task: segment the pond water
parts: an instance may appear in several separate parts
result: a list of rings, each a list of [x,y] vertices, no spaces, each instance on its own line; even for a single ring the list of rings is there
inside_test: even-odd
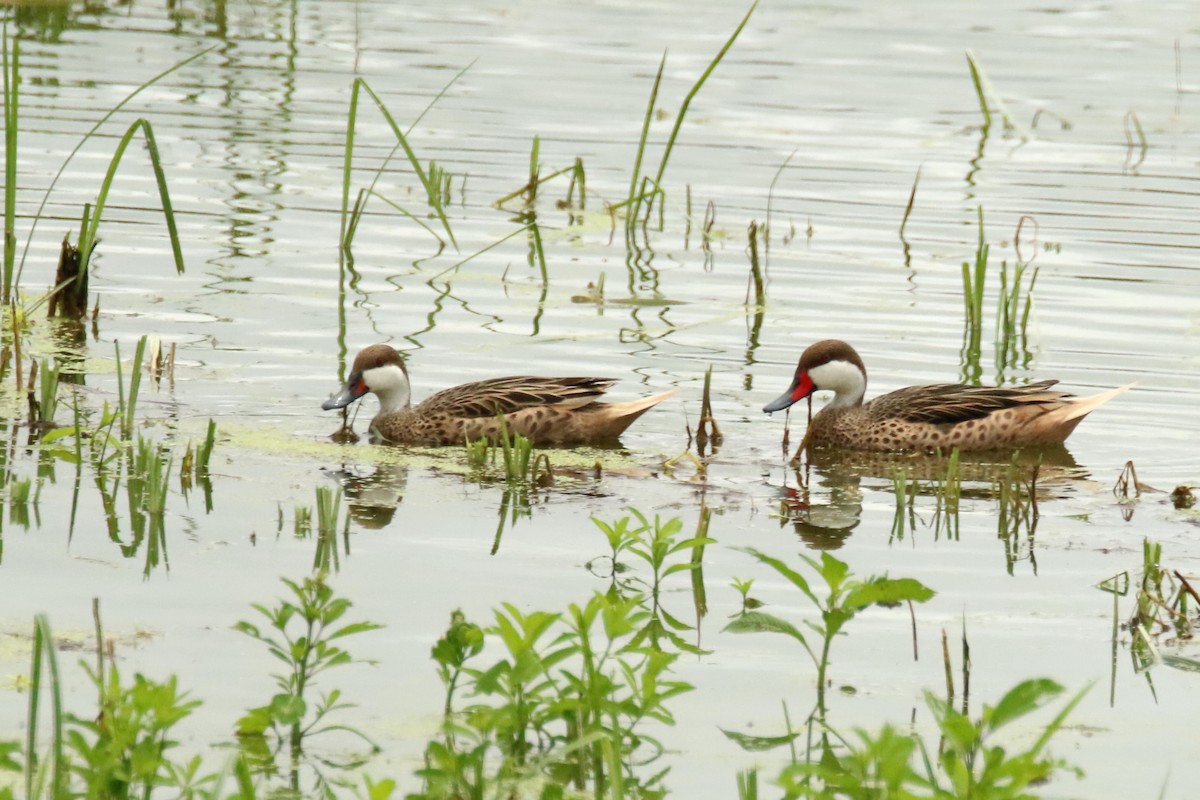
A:
[[[923,688],[942,688],[941,633],[970,636],[974,710],[1024,677],[1050,676],[1073,691],[1095,683],[1054,748],[1087,775],[1060,779],[1055,795],[1192,797],[1200,771],[1198,676],[1163,666],[1135,674],[1123,631],[1113,669],[1111,596],[1095,586],[1120,571],[1140,572],[1142,539],[1162,541],[1165,564],[1188,576],[1200,573],[1197,517],[1155,492],[1121,505],[1110,491],[1127,460],[1145,484],[1165,490],[1200,479],[1200,149],[1200,14],[1191,2],[1050,6],[861,2],[764,4],[689,108],[666,173],[662,223],[631,253],[605,207],[626,197],[645,106],[662,53],[668,49],[646,163],[655,168],[684,96],[745,12],[722,2],[263,2],[246,4],[92,4],[7,13],[22,42],[18,238],[22,247],[47,185],[82,135],[135,87],[189,55],[207,52],[137,96],[84,145],[55,186],[32,237],[21,285],[33,297],[51,285],[60,242],[95,195],[117,141],[135,118],[150,120],[166,169],[188,271],[176,276],[151,174],[140,145],[131,148],[110,195],[91,282],[100,311],[83,345],[81,405],[93,414],[117,397],[114,341],[126,361],[143,334],[178,347],[173,379],[142,386],[143,433],[182,446],[218,423],[211,505],[173,480],[160,542],[110,538],[101,495],[66,462],[40,464],[35,451],[12,449],[10,467],[37,480],[29,525],[7,521],[0,540],[0,668],[7,678],[27,671],[29,620],[46,611],[60,636],[87,643],[94,596],[128,668],[179,680],[206,704],[189,723],[190,747],[225,740],[239,714],[271,693],[269,657],[229,627],[313,568],[314,540],[292,534],[293,511],[341,476],[356,497],[333,579],[360,615],[387,626],[352,648],[379,663],[341,676],[359,724],[386,747],[370,771],[407,780],[441,709],[429,649],[457,607],[481,623],[500,602],[554,611],[606,587],[584,565],[607,549],[590,516],[616,520],[631,507],[696,526],[702,506],[714,511],[703,569],[709,607],[698,637],[713,654],[681,661],[677,672],[698,688],[677,702],[678,727],[665,731],[676,797],[733,796],[735,769],[756,762],[774,776],[783,756],[743,753],[718,730],[781,731],[781,699],[796,712],[812,701],[813,670],[781,637],[739,637],[719,632],[741,602],[730,580],[755,577],[754,595],[793,620],[808,612],[800,597],[736,548],[751,546],[785,559],[831,547],[858,573],[917,577],[939,593],[917,611],[920,660],[912,661],[908,615],[877,610],[855,621],[834,652],[833,683],[858,689],[834,700],[831,715],[843,729],[911,719]],[[1038,269],[1025,359],[999,376],[1011,382],[1052,377],[1081,394],[1137,381],[1138,386],[1088,418],[1068,443],[1077,470],[1046,472],[1036,524],[999,534],[993,493],[965,493],[956,538],[935,527],[933,497],[918,497],[914,525],[895,536],[892,469],[832,462],[794,474],[781,447],[785,420],[758,410],[785,389],[802,348],[821,337],[852,341],[871,371],[870,395],[907,385],[960,379],[963,326],[961,263],[974,258],[981,207],[992,260],[984,329],[983,380],[996,380],[991,331],[999,261],[1016,262],[1016,226],[1027,215],[1020,253]],[[624,450],[550,455],[556,465],[603,465],[600,476],[566,478],[505,525],[502,487],[470,479],[461,452],[404,454],[329,441],[339,419],[319,409],[359,346],[387,340],[405,353],[417,398],[467,380],[512,373],[613,375],[621,400],[676,386],[680,390],[624,435]],[[416,153],[451,174],[447,214],[457,251],[379,199],[369,201],[346,266],[339,261],[341,182],[351,82],[363,77],[406,129]],[[376,108],[364,99],[358,115],[354,193],[387,163],[375,191],[424,218],[424,194]],[[713,409],[725,437],[703,474],[662,463],[687,449],[710,366]],[[584,162],[587,208],[563,208],[567,175],[545,183],[533,208],[495,202],[525,185],[535,136],[543,175]],[[971,50],[1016,126],[984,125],[964,52]],[[747,226],[769,219],[771,232],[763,307],[753,304]],[[0,691],[0,739],[20,735],[26,699],[11,678]],[[40,326],[26,348],[47,357],[63,345]],[[543,276],[523,224],[535,216],[547,264]],[[83,673],[68,669],[68,699],[86,703]],[[690,585],[667,598],[690,619]],[[919,169],[920,177],[903,237],[899,228]],[[803,414],[794,414],[791,447],[803,436]],[[585,299],[603,279],[603,302]]]

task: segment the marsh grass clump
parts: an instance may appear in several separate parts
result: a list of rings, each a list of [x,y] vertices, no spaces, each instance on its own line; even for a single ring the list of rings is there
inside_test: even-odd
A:
[[[129,488],[131,507],[135,506],[154,516],[161,517],[165,511],[168,481],[173,459],[169,452],[164,452],[157,443],[139,435],[127,473],[127,484]]]
[[[1026,284],[1025,276],[1037,253],[1035,232],[1034,255],[1026,262],[1019,255],[1011,270],[1007,261],[1001,261],[995,319],[994,354],[998,383],[1002,382],[1009,369],[1028,366],[1032,358],[1028,334],[1028,327],[1033,301],[1032,295],[1038,273],[1035,266]],[[986,241],[983,213],[981,206],[978,210],[979,235],[973,262],[962,262],[962,275],[964,314],[963,344],[960,354],[964,382],[978,385],[982,377],[982,336],[990,245]],[[1036,226],[1031,217],[1024,216],[1018,225],[1016,240],[1020,242],[1022,230],[1027,220]]]
[[[914,530],[916,525],[914,503],[920,492],[920,488],[917,482],[910,479],[908,473],[904,470],[896,470],[892,476],[893,493],[895,501],[895,507],[890,540],[902,541],[906,535]]]
[[[312,507],[301,505],[295,505],[293,516],[294,524],[294,535],[299,538],[305,538],[312,532]]]
[[[141,336],[138,341],[130,369],[129,386],[125,387],[119,342],[115,342],[118,400],[116,412],[120,422],[119,428],[121,439],[126,440],[131,439],[134,426],[134,422],[142,375],[142,366],[148,340],[148,336]]]
[[[1011,575],[1015,562],[1024,559],[1029,560],[1036,572],[1036,555],[1033,545],[1040,516],[1037,499],[1037,483],[1040,472],[1040,464],[1024,465],[1020,463],[1020,453],[1015,453],[1006,468],[1004,475],[996,480],[993,485],[997,506],[997,536],[1006,543],[1007,569]],[[1027,543],[1026,554],[1022,556],[1022,541]]]
[[[1200,624],[1200,592],[1194,584],[1195,578],[1190,579],[1178,569],[1169,568],[1164,564],[1162,544],[1147,538],[1143,540],[1141,575],[1135,580],[1127,569],[1099,583],[1096,587],[1113,595],[1113,643],[1114,669],[1119,628],[1128,631],[1131,637],[1130,655],[1136,672],[1145,674],[1148,685],[1154,690],[1149,670],[1161,663],[1186,672],[1200,672],[1200,659],[1187,657],[1174,652],[1164,652],[1163,639],[1173,639],[1175,643],[1194,640]],[[1118,598],[1129,594],[1132,587],[1134,600],[1133,609],[1123,621],[1119,617]]]
[[[551,463],[547,454],[536,452],[531,440],[517,432],[509,430],[506,416],[498,415],[499,431],[494,440],[488,437],[463,443],[468,465],[475,470],[482,470],[489,466],[499,465],[503,470],[503,478],[510,486],[545,487],[553,485],[554,479]]]
[[[644,229],[657,200],[661,216],[665,194],[663,180],[672,151],[692,101],[731,48],[746,25],[759,3],[755,0],[737,26],[685,96],[675,116],[675,123],[664,146],[657,170],[653,178],[642,173],[642,165],[648,143],[650,124],[655,114],[656,102],[666,62],[666,53],[664,52],[652,85],[633,166],[628,194],[625,200],[613,206],[614,211],[624,207],[626,216],[626,240],[629,247],[634,248],[635,231],[639,226]]]
[[[55,362],[49,359],[42,359],[36,373],[38,377],[38,391],[35,399],[32,384],[30,391],[31,406],[30,413],[30,424],[45,427],[53,427],[59,401],[58,394],[60,373],[59,368]],[[34,382],[31,369],[31,384]]]
[[[210,468],[212,453],[215,445],[216,429],[215,420],[209,419],[205,439],[198,445],[189,442],[180,466],[180,480],[182,489],[186,494],[195,483],[202,487],[204,495],[206,511],[212,512],[212,484]]]
[[[32,480],[26,476],[25,478],[14,478],[9,481],[8,488],[9,516],[12,523],[23,528],[29,528],[29,505],[32,487]]]
[[[445,205],[449,198],[449,174],[432,162],[428,171],[421,163],[409,140],[412,128],[407,131],[402,130],[389,110],[367,82],[361,77],[352,81],[343,162],[340,244],[342,255],[347,257],[359,219],[369,196],[377,196],[415,222],[445,245],[440,236],[416,214],[377,194],[374,189],[375,183],[390,157],[381,166],[370,186],[360,191],[352,209],[350,202],[353,159],[356,137],[356,126],[361,98],[365,94],[375,105],[396,138],[396,147],[402,150],[423,191],[430,208],[440,223],[445,234],[454,248],[458,250],[458,244],[445,211]],[[431,101],[430,108],[464,71],[463,70]]]
[[[96,637],[94,666],[82,660],[80,664],[96,692],[96,708],[77,715],[64,709],[57,645],[46,617],[40,614],[34,621],[26,731],[23,762],[13,758],[21,752],[16,743],[0,743],[0,770],[8,769],[21,775],[25,798],[32,800],[77,797],[111,798],[117,800],[151,797],[156,790],[182,789],[197,797],[202,786],[220,783],[218,775],[201,773],[199,755],[185,761],[174,760],[180,737],[175,729],[201,704],[180,690],[175,676],[160,681],[138,674],[128,681],[120,671],[113,641],[103,638],[98,601],[92,601]],[[9,790],[0,790],[0,795],[15,797]]]

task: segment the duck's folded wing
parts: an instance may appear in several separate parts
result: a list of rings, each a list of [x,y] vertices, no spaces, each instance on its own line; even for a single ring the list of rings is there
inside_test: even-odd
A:
[[[899,418],[912,423],[951,424],[983,418],[1000,410],[1017,407],[1045,404],[1049,410],[1073,395],[1051,389],[1058,381],[1046,380],[1022,386],[1010,387],[981,387],[958,384],[943,384],[909,387],[879,397],[869,403],[868,408],[871,414],[883,418]]]
[[[458,417],[493,417],[498,414],[510,414],[523,409],[540,406],[555,406],[561,408],[576,408],[585,406],[593,402],[615,383],[616,379],[589,377],[545,377],[516,376],[486,380],[462,385],[438,392],[419,405],[423,413],[443,413]]]

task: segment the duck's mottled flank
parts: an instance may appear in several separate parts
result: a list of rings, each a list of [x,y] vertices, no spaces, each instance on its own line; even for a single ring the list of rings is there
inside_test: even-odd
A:
[[[957,448],[963,451],[1001,449],[1061,444],[1088,413],[1130,387],[1123,387],[1082,399],[1052,388],[1058,381],[1047,380],[1016,387],[980,387],[957,384],[943,384],[903,388],[863,403],[861,398],[866,386],[866,369],[853,347],[839,340],[824,340],[807,348],[800,359],[791,388],[777,400],[764,407],[767,411],[780,410],[822,388],[837,388],[834,400],[814,416],[806,438],[810,447],[838,447],[875,451],[902,450],[931,451]],[[838,387],[822,386],[820,376],[836,374],[842,383]],[[845,385],[846,375],[856,376],[852,388]]]
[[[598,399],[617,381],[613,378],[512,376],[469,383],[438,392],[413,407],[408,403],[408,376],[400,354],[388,344],[376,344],[363,349],[355,358],[349,379],[339,394],[324,403],[326,409],[344,406],[371,391],[380,396],[381,408],[370,428],[386,441],[402,444],[433,446],[456,445],[486,437],[495,441],[500,433],[499,415],[503,415],[508,430],[530,438],[537,447],[614,443],[637,418],[671,394],[674,390],[628,402],[604,403]]]

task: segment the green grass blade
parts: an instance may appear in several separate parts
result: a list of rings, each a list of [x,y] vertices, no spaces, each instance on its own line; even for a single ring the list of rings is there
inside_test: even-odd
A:
[[[656,188],[661,186],[666,167],[675,142],[691,102],[703,86],[706,81],[730,49],[742,31],[757,7],[759,0],[755,0],[731,35],[686,96],[677,114],[674,127],[669,137],[654,181]]]
[[[352,87],[350,115],[347,130],[346,151],[343,164],[343,201],[342,212],[343,218],[342,233],[344,237],[349,210],[349,189],[351,173],[354,127],[357,117],[359,91],[364,92],[375,102],[376,106],[396,137],[416,175],[430,198],[437,197],[438,187],[431,185],[430,180],[425,170],[421,165],[406,136],[380,98],[363,78],[356,78]],[[432,207],[441,222],[448,237],[457,251],[459,247],[441,203],[435,203]]]
[[[177,272],[182,274],[184,267],[180,242],[163,170],[150,123],[144,119],[138,119],[129,128],[119,142],[112,158],[98,194],[93,214],[80,233],[79,249],[81,256],[80,273],[88,268],[98,229],[109,192],[122,159],[134,135],[139,131],[143,133],[160,193],[160,198],[166,220]]]
[[[345,211],[348,207],[354,123],[357,113],[357,94],[351,98],[351,105],[343,167],[343,215],[339,241],[343,242],[343,248],[348,248],[354,233],[354,224],[347,221]],[[380,165],[364,194],[360,192],[359,201],[364,207],[367,194],[380,197],[430,232],[444,248],[443,240],[415,216],[379,195],[373,190],[397,151],[401,149],[401,144],[397,143]],[[455,83],[479,60],[475,59],[455,75],[430,101],[404,133],[409,135]],[[362,210],[357,204],[351,218],[355,220]]]
[[[137,87],[104,115],[96,123],[80,140],[68,155],[48,185],[31,223],[30,232],[23,249],[17,276],[18,283],[38,222],[42,219],[42,213],[48,201],[50,194],[73,158],[102,125],[140,93],[169,75],[216,49],[220,45],[214,45],[178,62]]]
[[[627,211],[626,224],[627,229],[632,226],[633,220],[637,217],[640,204],[640,197],[638,193],[638,184],[641,177],[641,167],[648,138],[650,124],[653,118],[654,109],[666,61],[667,54],[664,50],[652,87],[649,100],[644,118],[631,178],[629,193],[624,205],[630,206]]]
[[[5,134],[5,189],[3,291],[0,297],[4,303],[9,302],[14,279],[15,249],[16,245],[15,226],[18,144],[19,94],[19,45],[14,36],[11,59],[9,53],[6,19],[0,36],[2,40],[4,96]]]
[[[31,662],[31,682],[28,727],[26,735],[26,797],[33,798],[37,796],[34,789],[34,778],[38,771],[36,752],[37,736],[37,725],[41,693],[43,689],[43,673],[48,678],[51,708],[51,738],[52,760],[50,768],[51,784],[49,796],[53,798],[65,797],[67,776],[63,748],[63,723],[60,678],[53,640],[48,619],[43,613],[35,617],[33,652]]]
[[[992,120],[991,114],[987,100],[987,96],[984,89],[981,71],[975,59],[973,52],[967,50],[966,56],[973,85],[983,118],[983,126],[986,128],[990,127]]]

